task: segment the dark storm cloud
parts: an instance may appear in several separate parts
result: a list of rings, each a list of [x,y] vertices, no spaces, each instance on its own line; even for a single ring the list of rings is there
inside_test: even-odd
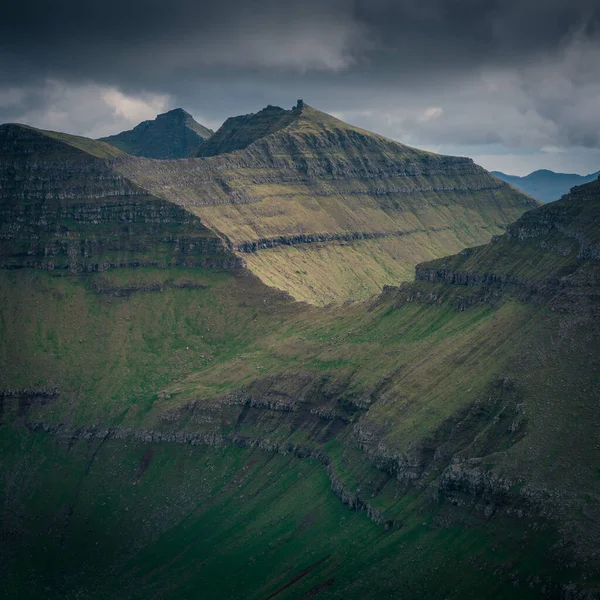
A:
[[[300,2],[225,0],[207,3],[190,0],[105,0],[101,2],[25,0],[7,3],[0,16],[0,48],[2,52],[2,74],[5,79],[24,80],[32,76],[91,78],[117,82],[127,80],[149,85],[182,72],[227,67],[231,69],[341,69],[356,65],[392,76],[395,71],[449,70],[528,59],[540,53],[553,52],[575,34],[596,39],[600,22],[600,8],[594,0],[488,0],[306,0]]]
[[[102,135],[126,128],[167,108],[182,105],[212,128],[227,116],[256,110],[270,102],[290,106],[297,97],[387,135],[418,145],[445,146],[499,145],[508,148],[600,147],[600,3],[594,0],[306,0],[299,2],[275,0],[222,0],[209,3],[195,0],[106,0],[102,2],[17,0],[0,7],[0,121],[19,120],[89,135]]]

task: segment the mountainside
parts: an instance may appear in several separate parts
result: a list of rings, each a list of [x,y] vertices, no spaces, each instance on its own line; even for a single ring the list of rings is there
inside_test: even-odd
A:
[[[175,159],[187,157],[214,133],[195,121],[191,115],[181,108],[178,108],[159,115],[153,120],[144,121],[131,130],[125,131],[118,134],[102,138],[101,140],[131,155],[159,159]]]
[[[174,265],[227,267],[240,266],[241,262],[216,234],[204,227],[198,218],[178,206],[152,196],[115,172],[108,160],[124,155],[117,149],[103,142],[38,130],[20,125],[0,125],[0,268],[14,269],[27,267],[74,272],[102,271],[110,268],[147,265],[162,266]]]
[[[600,395],[600,181],[577,188],[560,201],[520,214],[531,202],[467,160],[424,154],[346,125],[301,105],[292,122],[259,137],[242,149],[212,157],[158,162],[129,157],[100,142],[16,126],[0,127],[1,252],[0,285],[0,591],[9,598],[174,599],[202,596],[218,599],[541,598],[592,599],[600,594],[600,496],[597,399]],[[273,266],[273,253],[295,251],[314,280],[314,247],[337,248],[319,267],[330,279],[356,255],[355,265],[382,258],[366,243],[404,239],[417,234],[364,238],[341,237],[347,231],[385,232],[386,219],[426,230],[413,244],[430,243],[429,256],[453,245],[435,231],[442,221],[457,238],[492,237],[491,243],[417,265],[415,278],[363,302],[322,308],[298,302],[271,286],[256,257]],[[283,231],[297,219],[307,237],[251,252],[239,245],[255,231]],[[308,225],[320,221],[340,237],[314,241]],[[497,225],[513,211],[520,217],[505,230]],[[395,247],[407,270],[406,247]]]
[[[594,181],[600,176],[600,171],[584,176],[573,174],[556,173],[552,171],[543,169],[535,171],[524,177],[508,175],[498,171],[492,171],[492,174],[504,181],[544,203],[551,202],[559,199],[573,187]]]
[[[536,202],[498,180],[466,158],[447,157],[420,151],[346,124],[301,102],[290,111],[271,106],[256,114],[228,120],[199,151],[207,157],[157,163],[139,159],[115,161],[117,171],[157,197],[177,203],[201,218],[208,227],[226,237],[250,270],[270,285],[287,291],[297,299],[317,304],[363,299],[378,291],[384,285],[410,279],[415,263],[455,252],[465,247],[486,242]]]

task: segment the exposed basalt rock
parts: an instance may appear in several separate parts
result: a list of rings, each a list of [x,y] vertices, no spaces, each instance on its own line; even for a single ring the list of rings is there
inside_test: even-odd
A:
[[[147,193],[115,171],[106,159],[111,156],[100,157],[89,154],[35,129],[17,125],[0,125],[0,201],[23,202],[50,200],[77,200],[124,196],[146,195]]]
[[[350,491],[335,475],[331,464],[331,460],[324,451],[312,447],[263,438],[235,435],[221,435],[214,433],[204,433],[181,431],[168,432],[127,428],[105,428],[97,426],[91,426],[80,428],[71,428],[62,424],[54,424],[38,422],[27,422],[28,429],[33,433],[44,433],[70,440],[105,440],[109,439],[128,440],[148,444],[185,444],[194,446],[201,445],[216,446],[227,443],[233,444],[239,447],[248,447],[283,455],[292,455],[301,459],[315,459],[323,465],[331,483],[331,489],[350,510],[365,511],[369,519],[378,524],[384,525],[386,529],[393,527],[394,523],[354,492]]]
[[[43,387],[39,388],[8,388],[0,389],[0,424],[1,426],[4,413],[8,411],[15,411],[19,418],[25,417],[34,406],[44,406],[57,399],[60,394],[60,389],[53,387]]]
[[[570,193],[564,196],[561,200],[539,208],[524,215],[515,223],[506,228],[506,238],[510,241],[523,241],[539,238],[549,238],[554,232],[578,245],[577,258],[583,260],[600,260],[600,242],[596,238],[599,221],[598,213],[594,209],[600,196],[600,179],[586,185],[573,188]],[[561,249],[563,254],[569,254],[564,244]],[[542,244],[548,241],[543,239]]]
[[[99,294],[108,295],[116,297],[129,297],[133,294],[142,293],[160,293],[167,289],[206,289],[205,285],[192,282],[179,282],[167,281],[143,286],[111,287],[107,287],[96,281],[90,283],[90,287],[94,293]]]
[[[282,245],[291,246],[302,244],[325,243],[341,241],[354,241],[407,236],[413,235],[417,233],[432,232],[438,232],[451,230],[450,227],[433,228],[427,229],[416,229],[404,231],[376,232],[325,233],[305,234],[301,234],[290,236],[279,236],[275,238],[264,238],[254,241],[249,241],[236,245],[236,250],[245,253],[252,253],[263,249],[272,248]]]
[[[53,387],[42,387],[38,388],[8,388],[0,389],[0,397],[34,397],[52,398],[58,396],[60,393],[60,389]]]
[[[373,462],[377,468],[393,476],[403,485],[411,484],[420,488],[433,486],[432,480],[436,482],[434,488],[440,492],[459,491],[468,495],[475,501],[483,499],[489,501],[488,496],[494,496],[497,502],[504,495],[505,487],[502,478],[491,472],[466,474],[463,482],[458,473],[467,473],[463,465],[481,464],[480,457],[493,454],[499,447],[506,449],[520,440],[526,432],[526,419],[522,412],[518,388],[512,380],[501,378],[489,386],[485,399],[473,403],[447,419],[430,435],[413,444],[405,451],[401,452],[391,449],[385,439],[385,428],[370,421],[368,414],[354,425],[352,431],[356,444]],[[486,485],[477,487],[474,482],[479,476]],[[451,487],[453,482],[457,483],[455,489]]]
[[[453,294],[459,306],[464,309],[479,302],[495,303],[507,292],[525,302],[546,302],[552,299],[553,307],[559,309],[575,303],[587,303],[595,294],[600,281],[600,224],[597,207],[600,196],[600,181],[574,190],[560,201],[542,206],[525,214],[513,224],[507,227],[505,235],[493,237],[491,245],[464,250],[457,255],[420,264],[416,268],[416,285],[403,287],[397,294],[407,301],[438,302],[448,297],[433,286],[475,288],[475,292]],[[521,252],[526,252],[529,260],[518,259]],[[434,284],[428,288],[418,283]]]
[[[34,267],[51,270],[64,269],[74,272],[99,271],[119,267],[184,265],[214,268],[236,268],[242,266],[242,261],[231,252],[225,242],[204,227],[199,219],[177,206],[149,196],[133,198],[120,197],[112,199],[104,198],[99,202],[49,201],[0,204],[0,266],[12,268],[21,267]]]

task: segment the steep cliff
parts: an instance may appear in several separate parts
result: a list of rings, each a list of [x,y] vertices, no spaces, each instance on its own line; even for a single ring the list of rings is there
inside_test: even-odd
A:
[[[600,220],[600,179],[588,184],[574,188],[560,200],[528,212],[515,222],[507,227],[504,235],[495,237],[488,246],[465,250],[458,255],[418,265],[416,272],[417,280],[472,286],[490,285],[509,286],[541,301],[561,292],[561,297],[568,295],[570,290],[576,291],[588,287],[592,289],[600,283]]]
[[[213,132],[194,120],[192,116],[180,107],[159,115],[153,120],[144,121],[131,130],[125,131],[118,134],[102,138],[101,140],[119,149],[128,154],[157,159],[175,159],[187,157],[212,136]]]
[[[234,255],[222,239],[202,225],[199,219],[181,207],[150,195],[113,169],[110,160],[123,154],[108,144],[68,135],[42,131],[19,125],[1,125],[0,130],[0,266],[6,268],[37,267],[51,270],[94,271],[123,266],[153,265],[158,266],[176,265],[224,267],[241,266],[241,260]]]
[[[117,170],[156,196],[174,201],[200,217],[206,225],[227,237],[250,269],[267,284],[287,291],[297,298],[317,304],[366,298],[386,285],[410,279],[415,263],[456,252],[465,247],[486,242],[536,202],[498,180],[466,158],[448,157],[420,151],[348,125],[301,102],[290,111],[271,106],[255,114],[229,119],[199,151],[204,158],[156,163],[142,160],[116,160]]]

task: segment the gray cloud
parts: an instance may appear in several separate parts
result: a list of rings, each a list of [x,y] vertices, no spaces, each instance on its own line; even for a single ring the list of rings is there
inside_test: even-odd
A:
[[[600,148],[600,4],[590,0],[487,0],[306,0],[300,4],[273,0],[224,0],[208,3],[195,0],[108,0],[98,4],[69,0],[21,0],[0,9],[0,121],[19,120],[89,135],[100,135],[126,128],[162,109],[182,105],[212,128],[229,115],[256,110],[270,102],[290,106],[297,97],[352,121],[414,145],[454,149],[497,146],[519,150],[550,148]]]

